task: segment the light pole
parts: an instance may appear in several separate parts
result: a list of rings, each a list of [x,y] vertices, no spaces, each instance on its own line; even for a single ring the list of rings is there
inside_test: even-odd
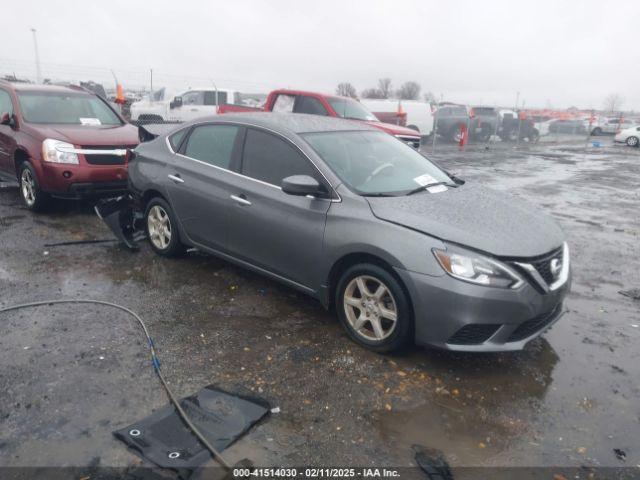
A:
[[[41,83],[41,74],[40,63],[38,47],[36,33],[36,29],[31,27],[31,31],[33,35],[34,48],[35,52],[36,72],[36,77],[37,83]]]

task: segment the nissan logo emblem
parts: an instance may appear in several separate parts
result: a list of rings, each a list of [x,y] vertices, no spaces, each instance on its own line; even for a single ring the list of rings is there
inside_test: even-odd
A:
[[[559,273],[562,267],[560,261],[555,258],[551,260],[550,265],[550,270],[554,277],[556,277]]]

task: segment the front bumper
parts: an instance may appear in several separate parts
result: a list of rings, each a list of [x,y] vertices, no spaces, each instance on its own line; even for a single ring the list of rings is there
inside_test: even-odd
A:
[[[543,294],[527,283],[515,290],[486,287],[461,281],[446,275],[435,277],[395,268],[408,290],[413,304],[415,324],[415,342],[420,345],[429,345],[448,350],[482,352],[489,352],[521,350],[529,341],[539,335],[560,319],[564,312],[562,302],[569,290],[571,281],[570,274],[566,282],[556,290]]]
[[[41,189],[55,197],[75,199],[91,197],[113,197],[127,192],[127,165],[107,166],[58,164],[42,162]]]

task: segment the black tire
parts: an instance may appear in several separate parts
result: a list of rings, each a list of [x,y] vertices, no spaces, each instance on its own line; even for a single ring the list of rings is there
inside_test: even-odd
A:
[[[34,167],[27,161],[23,161],[18,168],[18,178],[20,195],[23,202],[27,209],[36,212],[43,212],[50,203],[50,196],[42,191],[40,188],[38,179]]]
[[[408,297],[398,279],[387,270],[377,265],[369,263],[361,263],[350,267],[342,274],[337,284],[334,301],[336,313],[350,338],[360,345],[370,350],[381,353],[398,350],[413,340],[414,332],[414,324],[412,308]],[[362,316],[365,312],[365,308],[355,307],[346,307],[344,297],[350,284],[362,275],[372,279],[368,285],[375,285],[376,281],[382,284],[390,292],[389,296],[385,295],[386,301],[380,300],[380,304],[385,303],[389,310],[391,305],[395,304],[396,319],[394,327],[389,329],[388,336],[380,340],[368,339],[365,334],[358,333],[352,325],[347,315],[347,308],[356,308]],[[373,325],[368,319],[361,329],[374,336]],[[379,319],[383,322],[389,320]]]
[[[639,140],[639,138],[635,136],[631,136],[627,138],[625,142],[626,144],[627,145],[631,147],[638,147],[640,143]]]
[[[408,125],[407,128],[414,130],[417,132],[419,132],[420,131],[418,127],[415,125]]]
[[[598,136],[602,134],[602,129],[599,127],[597,127],[592,130],[591,135],[596,136]]]
[[[158,254],[162,256],[169,257],[177,256],[185,252],[185,248],[180,239],[180,233],[176,217],[170,205],[165,200],[160,197],[155,197],[149,201],[145,210],[144,222],[146,234],[152,249]],[[163,224],[163,234],[157,231],[151,231],[151,224],[158,224],[153,220],[158,212],[163,212],[166,217],[166,223]],[[168,227],[169,239],[167,242],[166,231]],[[158,239],[162,234],[162,240]],[[152,220],[150,221],[150,215],[152,215]]]

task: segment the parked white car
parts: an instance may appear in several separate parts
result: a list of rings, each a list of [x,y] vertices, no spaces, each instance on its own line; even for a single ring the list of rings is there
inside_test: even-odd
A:
[[[591,135],[611,134],[615,134],[619,131],[627,129],[631,127],[637,123],[633,120],[624,118],[616,117],[611,117],[609,118],[605,118],[601,121],[596,124],[592,125]]]
[[[614,138],[615,142],[625,143],[629,146],[637,147],[640,146],[640,126],[633,126],[633,127],[625,129],[620,132],[616,134]]]
[[[143,123],[182,122],[189,121],[202,116],[214,115],[218,113],[217,106],[225,104],[240,104],[240,92],[227,89],[217,89],[208,87],[188,90],[170,100],[155,101],[148,99],[133,103],[131,107],[131,120]]]
[[[432,133],[434,124],[434,117],[429,103],[421,101],[415,100],[381,99],[361,99],[361,103],[368,109],[375,114],[381,112],[392,114],[402,111],[406,114],[406,126],[417,131],[423,136],[427,136]]]

